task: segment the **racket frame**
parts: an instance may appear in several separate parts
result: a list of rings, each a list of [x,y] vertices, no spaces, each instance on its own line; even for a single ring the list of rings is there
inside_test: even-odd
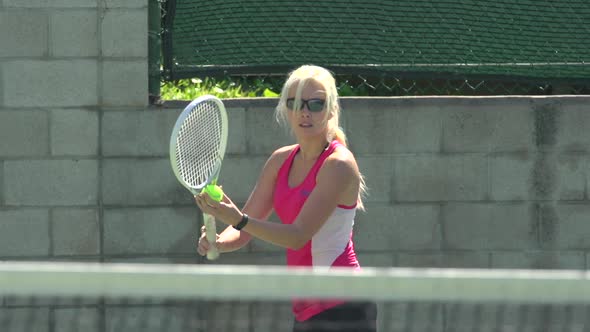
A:
[[[228,127],[228,118],[227,113],[222,101],[217,97],[209,95],[205,95],[197,98],[187,105],[177,119],[171,134],[169,151],[171,166],[175,176],[182,185],[194,195],[198,195],[204,187],[210,184],[217,184],[218,177],[220,172],[227,145]],[[179,133],[184,123],[193,111],[197,111],[201,103],[213,102],[219,111],[221,122],[221,131],[220,144],[214,169],[205,182],[194,186],[186,182],[183,178],[179,169],[176,152],[178,144]],[[207,254],[208,260],[214,260],[218,258],[219,252],[215,244],[217,235],[215,221],[214,217],[208,214],[203,213],[203,220],[206,230],[206,237],[211,246]]]

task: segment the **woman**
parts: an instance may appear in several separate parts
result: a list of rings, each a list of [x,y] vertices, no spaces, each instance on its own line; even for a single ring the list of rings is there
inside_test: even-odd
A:
[[[339,125],[340,110],[335,80],[329,71],[321,67],[305,65],[292,72],[284,85],[276,112],[279,122],[288,125],[298,144],[279,148],[269,157],[249,198],[241,212],[226,195],[221,203],[217,203],[204,194],[196,196],[197,205],[206,213],[213,215],[216,219],[229,225],[219,236],[215,244],[221,252],[233,251],[242,247],[255,237],[287,249],[287,262],[289,266],[334,266],[360,269],[352,243],[352,231],[356,209],[363,209],[362,198],[365,191],[364,182],[353,154],[347,149],[345,136]],[[347,327],[352,331],[375,331],[375,305],[368,303],[344,303],[340,301],[300,301],[293,301],[293,310],[296,319],[293,331],[345,331]],[[205,256],[210,246],[203,233],[198,244],[198,253]],[[274,208],[282,223],[275,223],[266,221]]]

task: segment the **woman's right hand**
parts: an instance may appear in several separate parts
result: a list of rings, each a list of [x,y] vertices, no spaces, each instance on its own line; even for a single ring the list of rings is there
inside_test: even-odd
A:
[[[205,256],[210,249],[211,247],[211,243],[207,240],[206,235],[206,230],[205,226],[201,226],[201,234],[198,243],[197,251],[199,255],[204,256]],[[219,234],[217,234],[216,237],[219,238]]]

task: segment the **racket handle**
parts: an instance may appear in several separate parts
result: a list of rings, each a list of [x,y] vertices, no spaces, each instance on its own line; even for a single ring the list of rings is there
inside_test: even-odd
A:
[[[204,223],[206,230],[206,237],[210,245],[210,248],[207,253],[207,259],[212,260],[216,260],[219,256],[219,252],[216,246],[216,236],[217,238],[215,219],[212,215],[207,214],[203,214],[204,219]]]

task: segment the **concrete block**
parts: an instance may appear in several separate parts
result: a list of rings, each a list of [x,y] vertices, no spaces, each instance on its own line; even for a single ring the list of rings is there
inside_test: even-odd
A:
[[[97,200],[98,170],[98,164],[96,160],[17,160],[13,161],[5,161],[4,170],[5,203],[9,205],[32,205],[36,206],[59,205],[87,205],[96,204]]]
[[[357,211],[354,227],[354,234],[355,248],[360,251],[388,251],[397,248],[398,244],[397,230],[393,207],[386,205],[372,205],[366,207],[366,212]]]
[[[89,9],[85,10],[77,10],[59,11],[51,12],[51,32],[50,55],[57,57],[91,57],[99,55],[99,46],[97,22],[98,16],[98,12],[94,9]]]
[[[396,249],[415,250],[440,249],[441,243],[440,207],[437,205],[416,205],[411,204],[407,205],[393,205],[393,217],[395,222],[397,242]]]
[[[96,332],[100,332],[102,316],[99,309],[96,307],[63,307],[61,308],[56,308],[53,313],[56,331],[66,331],[71,330],[74,328],[79,331]]]
[[[475,325],[480,331],[540,331],[553,332],[560,331],[565,327],[572,331],[583,331],[587,325],[586,314],[586,306],[570,303],[563,305],[548,303],[535,304],[523,303],[492,303],[457,303],[446,305],[445,312],[447,318],[445,331],[465,331],[472,330]]]
[[[4,200],[4,163],[1,159],[0,162],[0,207],[4,206],[5,205]]]
[[[558,137],[557,135],[560,128],[560,121],[561,115],[560,104],[557,99],[548,99],[540,98],[538,99],[532,99],[532,107],[534,111],[534,143],[536,148],[543,150],[550,150],[557,146]]]
[[[451,155],[401,155],[394,158],[394,177],[392,194],[394,202],[453,201],[457,200],[472,201],[485,200],[488,194],[488,184],[487,180],[488,164],[486,156],[481,154],[456,154]]]
[[[556,153],[550,152],[539,152],[531,154],[504,154],[490,156],[490,176],[491,198],[495,200],[565,200],[572,201],[585,199],[588,158],[586,154],[571,152]]]
[[[534,160],[535,156],[527,153],[505,153],[503,154],[497,154],[490,156],[490,187],[491,199],[497,201],[519,201],[528,200],[531,196],[532,183]]]
[[[586,155],[581,155],[577,153],[564,153],[557,157],[557,190],[559,200],[570,201],[587,199],[586,193],[588,186],[585,182],[590,178],[589,174],[590,166],[590,157]]]
[[[6,106],[11,107],[59,107],[94,106],[98,103],[97,76],[97,59],[71,59],[69,60],[20,60],[8,61],[4,63],[2,75],[3,99]]]
[[[261,240],[262,239],[253,238],[250,242],[243,250],[254,253],[259,253],[282,254],[286,253],[286,248],[281,247],[272,243]],[[280,219],[274,211],[273,211],[267,220],[271,222],[281,223]],[[221,225],[218,222],[218,230],[222,230],[226,228],[226,225]],[[281,265],[287,261],[282,260],[279,265]],[[243,203],[238,206],[243,206]]]
[[[106,306],[104,316],[106,331],[153,331],[164,330],[170,332],[195,331],[208,331],[205,327],[208,319],[202,311],[205,309],[201,304],[193,303],[188,309],[185,305],[161,303],[163,304],[154,304],[149,301],[143,303],[119,305],[115,304]]]
[[[257,302],[252,305],[250,319],[252,328],[251,331],[291,331],[293,328],[293,324],[294,318],[290,301],[279,301]]]
[[[377,202],[388,203],[392,201],[392,189],[394,174],[393,161],[395,157],[383,155],[384,156],[356,156],[358,166],[361,173],[363,174],[367,188],[367,195],[364,200],[364,202],[377,203]]]
[[[423,268],[489,268],[489,254],[482,251],[429,251],[425,252],[402,252],[398,254],[396,266],[400,267]]]
[[[102,120],[102,131],[101,135],[102,151],[103,155],[108,157],[113,156],[123,156],[127,157],[134,156],[169,157],[169,149],[170,137],[174,124],[179,113],[166,109],[162,110],[150,108],[144,111],[131,110],[127,109],[120,111],[105,111]]]
[[[146,255],[142,255],[127,257],[107,257],[104,262],[114,263],[147,264],[188,264],[190,265],[199,264],[202,259],[200,256],[192,254],[177,255],[173,256],[162,256],[156,255],[152,256]]]
[[[520,101],[497,99],[491,100],[475,100],[459,104],[445,104],[441,109],[443,120],[443,151],[450,152],[487,152],[528,151],[533,148],[533,121],[531,105],[525,100]]]
[[[584,270],[586,267],[585,253],[581,251],[578,252],[572,251],[499,251],[494,251],[491,255],[491,267],[498,269],[507,269],[511,268],[520,269],[577,269]]]
[[[104,60],[102,66],[102,105],[110,107],[113,106],[147,106],[148,102],[148,70],[147,59],[143,60]]]
[[[239,299],[228,299],[228,301],[222,301],[210,303],[210,305],[205,306],[202,313],[205,318],[205,328],[201,331],[217,331],[222,332],[245,331],[255,331],[250,329],[251,311],[252,305],[245,301],[239,301]],[[227,312],[231,312],[236,316],[230,321],[227,320]]]
[[[472,330],[475,326],[482,331],[557,331],[563,326],[571,327],[571,321],[562,321],[557,323],[554,311],[559,311],[563,308],[556,308],[549,305],[538,305],[534,306],[526,303],[508,303],[486,302],[483,298],[481,302],[456,302],[445,305],[445,331],[465,331]],[[572,308],[565,309],[570,313]]]
[[[97,0],[3,0],[5,7],[32,8],[97,8]]]
[[[47,156],[49,153],[49,126],[48,113],[44,111],[13,110],[15,111],[0,111],[0,156],[7,157],[36,157]]]
[[[361,155],[368,154],[387,154],[413,152],[440,152],[441,125],[440,112],[432,107],[421,107],[415,104],[408,103],[397,107],[387,109],[372,107],[372,102],[368,101],[368,109],[360,109],[348,110],[343,113],[347,126],[346,131],[352,150]],[[370,134],[371,133],[378,133],[378,135]]]
[[[546,203],[540,205],[539,216],[540,214],[540,238],[542,248],[558,250],[586,250],[590,245],[590,225],[587,218],[590,214],[590,205],[586,203],[576,204],[559,203],[561,204]]]
[[[256,252],[256,253],[260,252],[273,253],[281,253],[285,251],[285,248],[276,245],[259,239],[254,238],[244,250],[247,250],[251,252]],[[226,225],[218,223],[218,230],[222,230],[226,228]],[[270,221],[279,223],[280,222],[278,218],[273,218],[268,220]]]
[[[148,1],[151,1],[149,0],[106,0],[104,1],[106,9],[107,8],[144,8],[148,6]]]
[[[540,153],[536,154],[529,178],[530,190],[531,199],[540,200],[552,200],[559,196],[559,188],[560,180],[557,171],[557,162],[556,160],[557,156],[553,153]]]
[[[378,304],[377,319],[378,328],[377,331],[388,332],[420,331],[421,332],[445,332],[444,327],[445,318],[443,310],[445,305],[438,303],[432,303],[424,301],[416,301],[412,302],[404,301],[386,301]]]
[[[439,207],[435,205],[403,205],[387,206],[370,204],[367,208],[367,212],[359,212],[356,218],[354,236],[357,249],[362,251],[387,250],[395,250],[404,249],[409,250],[440,249],[441,233],[439,221]]]
[[[117,206],[132,205],[148,205],[161,204],[190,203],[192,199],[192,195],[180,185],[174,176],[168,159],[106,159],[103,161],[102,192],[103,201],[105,205],[113,205]]]
[[[4,258],[15,257],[27,257],[40,256],[47,257],[50,253],[50,247],[49,214],[47,210],[41,209],[9,209],[7,210],[0,210],[0,257]]]
[[[223,185],[224,190],[234,202],[241,202],[245,203],[249,197],[267,160],[267,157],[260,156],[255,157],[245,156],[226,156],[223,162],[221,171],[218,182]]]
[[[4,98],[3,87],[4,82],[3,77],[4,77],[3,70],[4,66],[5,68],[5,63],[2,61],[0,61],[0,108],[4,108],[5,106],[5,104],[3,98]]]
[[[226,155],[235,154],[246,154],[247,150],[247,133],[246,114],[246,110],[243,108],[227,108],[228,120],[228,141],[226,149]]]
[[[386,268],[394,266],[395,254],[391,252],[380,252],[366,251],[355,246],[355,249],[357,253],[357,257],[362,268],[363,267],[386,267]]]
[[[51,111],[51,151],[52,155],[63,156],[96,156],[98,152],[98,139],[99,117],[97,112],[86,109],[57,109]]]
[[[258,252],[254,253],[245,251],[243,248],[238,251],[227,253],[220,255],[220,258],[214,261],[210,261],[203,257],[203,264],[229,265],[253,265],[276,266],[285,266],[286,262],[285,251],[267,252]]]
[[[48,25],[48,18],[46,14],[42,12],[26,11],[17,10],[13,11],[8,11],[0,12],[0,39],[2,43],[0,50],[0,57],[39,57],[47,55]]]
[[[258,108],[254,107],[246,109],[246,127],[247,133],[246,142],[249,155],[262,155],[268,157],[274,151],[280,147],[287,145],[294,144],[296,140],[289,134],[289,128],[285,129],[278,124],[275,120],[273,108]]]
[[[140,208],[104,209],[104,255],[125,256],[144,254],[161,255],[196,254],[196,245],[200,231],[198,207],[192,207],[172,208],[168,207],[158,208]]]
[[[555,133],[555,148],[565,151],[590,152],[590,138],[587,133],[588,123],[590,123],[590,115],[588,107],[586,103],[581,103],[573,101],[560,100],[560,104],[558,105],[558,109],[554,111]]]
[[[526,250],[538,248],[538,240],[537,236],[538,222],[535,214],[529,204],[512,203],[502,204],[472,203],[449,203],[442,206],[442,216],[444,239],[444,248],[475,250],[482,251],[490,249],[499,250],[503,249]]]
[[[148,24],[147,5],[142,9],[131,10],[127,9],[109,8],[101,18],[101,47],[102,55],[106,57],[138,57],[147,58],[148,38]]]
[[[41,332],[50,332],[50,309],[46,307],[9,307],[0,309],[0,321],[5,322],[2,324],[10,324],[9,327],[11,331],[24,331],[29,330]]]
[[[100,254],[100,230],[98,216],[98,211],[95,209],[69,209],[59,208],[53,210],[51,214],[53,251],[53,255],[64,256],[96,255]]]

